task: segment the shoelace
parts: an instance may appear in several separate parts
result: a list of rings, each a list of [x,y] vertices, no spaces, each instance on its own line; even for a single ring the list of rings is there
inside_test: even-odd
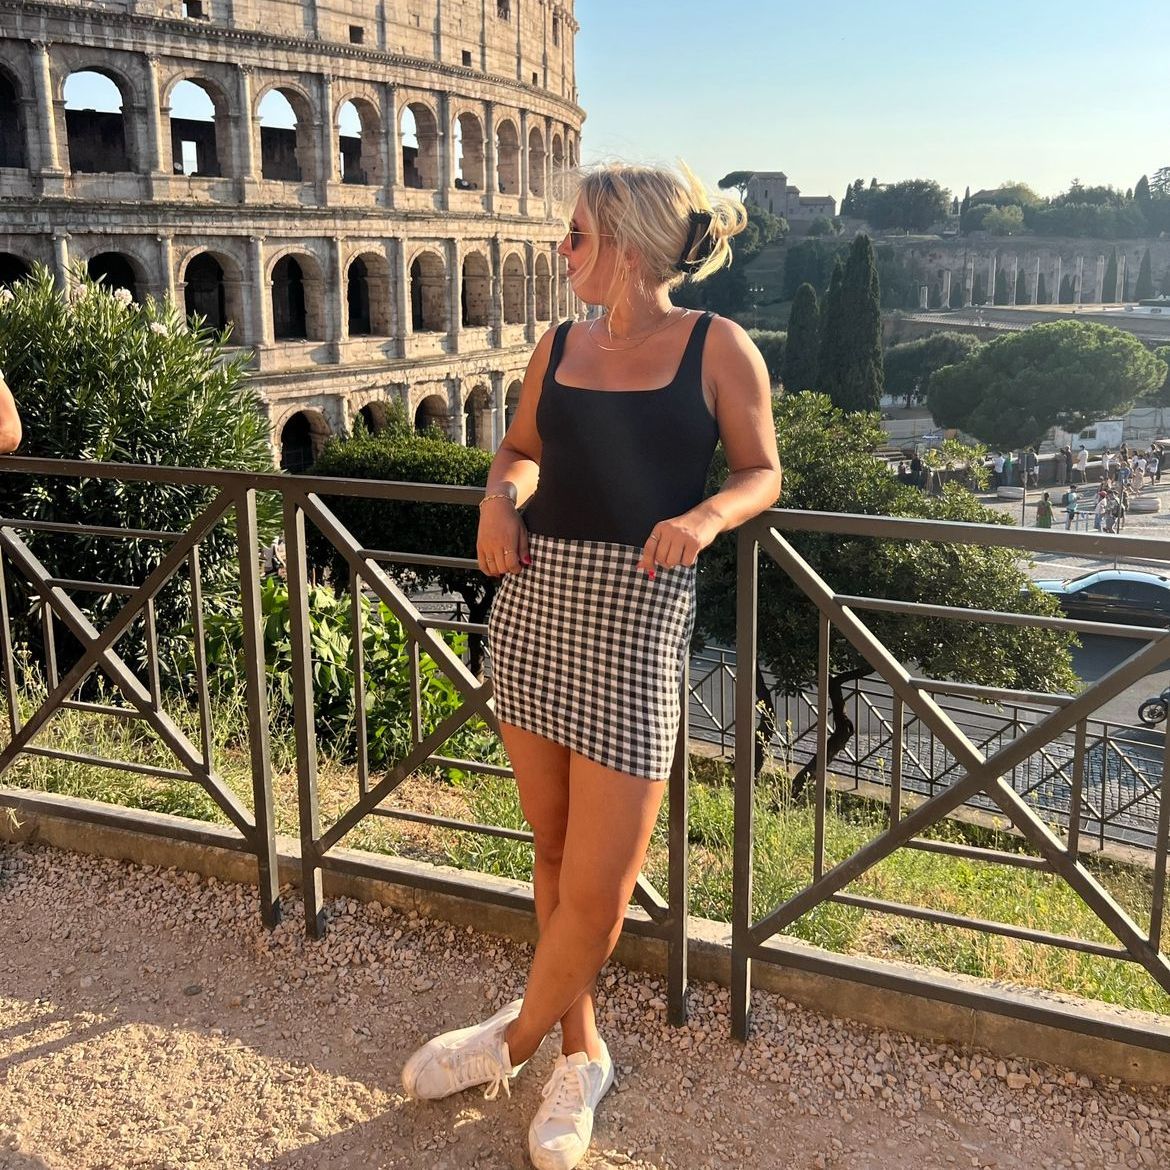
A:
[[[486,1050],[464,1058],[465,1063],[478,1082],[487,1084],[484,1094],[484,1100],[496,1100],[502,1086],[507,1097],[511,1097],[510,1077],[498,1057]]]
[[[549,1081],[541,1091],[546,1103],[542,1108],[542,1113],[546,1116],[552,1113],[576,1112],[584,1108],[586,1095],[585,1074],[579,1066],[566,1063],[555,1069]]]

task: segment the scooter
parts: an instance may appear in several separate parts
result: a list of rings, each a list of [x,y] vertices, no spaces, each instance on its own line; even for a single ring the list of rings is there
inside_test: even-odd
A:
[[[1152,727],[1165,720],[1170,706],[1170,687],[1166,687],[1157,697],[1148,699],[1140,704],[1137,712],[1139,720],[1146,726]]]

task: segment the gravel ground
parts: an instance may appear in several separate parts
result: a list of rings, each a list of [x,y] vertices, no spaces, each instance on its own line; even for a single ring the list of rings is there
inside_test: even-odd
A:
[[[444,1102],[416,1104],[399,1093],[398,1070],[412,1048],[436,1031],[484,1016],[518,993],[530,952],[521,945],[346,899],[329,902],[330,930],[322,942],[306,941],[295,901],[273,934],[259,928],[253,890],[187,875],[32,847],[3,845],[0,859],[0,1168],[59,1170],[220,1168],[524,1168],[526,1127],[556,1052],[551,1039],[515,1084],[513,1097],[486,1102],[474,1090]],[[663,988],[654,980],[612,965],[602,974],[601,1020],[618,1068],[618,1084],[599,1111],[594,1147],[584,1167],[761,1167],[926,1170],[955,1167],[1025,1169],[1170,1166],[1170,1094],[918,1041],[815,1015],[773,995],[755,993],[753,1039],[743,1048],[728,1038],[728,993],[712,984],[695,987],[691,1023],[680,1030],[666,1025]]]

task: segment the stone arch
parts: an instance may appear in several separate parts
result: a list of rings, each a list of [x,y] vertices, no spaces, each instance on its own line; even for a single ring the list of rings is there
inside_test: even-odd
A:
[[[424,434],[429,430],[437,428],[445,435],[449,434],[450,417],[447,399],[436,391],[425,395],[418,404],[413,416],[414,426],[417,433]]]
[[[9,252],[0,252],[0,287],[8,288],[31,275],[31,266],[25,259],[17,254]]]
[[[523,261],[517,253],[510,253],[505,260],[502,269],[503,299],[503,320],[505,324],[524,324],[526,317],[525,305],[526,299],[526,276]]]
[[[481,252],[470,252],[463,258],[461,292],[462,325],[472,327],[483,327],[490,324],[491,304],[491,279],[490,266],[486,257]]]
[[[4,68],[0,66],[0,168],[24,169],[28,167],[25,144],[25,128],[22,107],[22,92],[18,80]]]
[[[423,250],[414,257],[409,268],[411,321],[412,332],[444,332],[448,330],[447,315],[447,282],[444,264],[440,255],[430,250]]]
[[[492,450],[493,442],[492,426],[493,422],[492,399],[490,387],[481,383],[473,387],[463,401],[465,444],[469,447],[478,447],[485,450]]]
[[[293,412],[284,422],[279,431],[279,457],[282,470],[293,473],[303,472],[309,470],[332,433],[326,417],[320,410],[308,408]]]
[[[463,112],[454,120],[454,133],[457,144],[457,160],[455,186],[462,189],[481,190],[485,187],[485,162],[483,129],[479,118],[473,112]]]
[[[296,86],[283,82],[273,82],[257,96],[255,105],[260,124],[261,176],[265,180],[308,183],[315,181],[318,174],[316,146],[313,140],[313,111],[309,96]]]
[[[353,434],[376,434],[385,429],[389,417],[388,404],[384,401],[371,399],[358,409],[354,415],[351,430]]]
[[[549,321],[551,317],[551,271],[548,257],[541,252],[535,259],[535,304],[536,320],[541,321]]]
[[[350,336],[391,336],[391,325],[390,268],[385,256],[377,251],[365,251],[353,256],[346,273],[347,330]]]
[[[403,186],[427,189],[437,189],[439,185],[439,130],[435,113],[428,104],[420,100],[414,100],[404,106],[401,117],[401,131],[403,158],[402,163]]]
[[[344,99],[338,106],[335,122],[338,130],[339,174],[342,183],[379,186],[383,181],[381,148],[382,126],[377,107],[365,97],[353,95]]]
[[[165,98],[163,113],[168,119],[173,173],[179,175],[196,175],[202,177],[220,177],[225,175],[231,137],[231,117],[229,100],[218,84],[201,77],[180,77],[174,81]]]
[[[497,186],[500,193],[511,195],[520,195],[520,179],[521,175],[519,138],[516,126],[511,120],[505,119],[498,124],[496,136],[497,140]]]
[[[554,177],[558,178],[564,173],[566,161],[563,140],[560,133],[554,133],[551,142],[551,164]]]
[[[504,410],[505,416],[505,430],[511,426],[519,406],[522,383],[521,379],[516,379],[508,386],[505,396]]]
[[[528,145],[529,163],[528,167],[529,177],[529,193],[539,197],[544,197],[546,191],[545,178],[545,169],[547,154],[543,135],[539,127],[533,126],[529,134]]]
[[[324,340],[324,285],[321,268],[315,257],[306,252],[290,250],[272,261],[269,270],[274,340]]]
[[[69,168],[74,173],[105,173],[130,172],[136,169],[132,149],[134,138],[126,111],[132,108],[132,85],[120,73],[102,66],[87,66],[72,71],[64,80],[62,90],[64,98],[66,134]]]
[[[207,325],[219,331],[230,327],[237,343],[245,317],[242,270],[234,258],[222,252],[204,250],[192,254],[183,265],[180,279],[184,283],[183,298],[187,317],[199,316],[205,319]]]
[[[90,278],[100,283],[105,288],[111,291],[126,289],[136,303],[142,303],[146,285],[145,272],[137,259],[123,252],[106,251],[96,254],[87,261],[87,271]]]

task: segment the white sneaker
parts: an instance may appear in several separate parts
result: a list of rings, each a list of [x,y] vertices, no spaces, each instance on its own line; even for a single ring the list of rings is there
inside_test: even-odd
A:
[[[524,1065],[513,1066],[504,1036],[507,1026],[519,1016],[522,1000],[517,998],[481,1024],[444,1033],[434,1038],[414,1052],[403,1067],[401,1078],[407,1094],[417,1099],[439,1099],[477,1085],[486,1084],[485,1099],[494,1100],[502,1086],[510,1098],[510,1080]]]
[[[536,1170],[570,1170],[578,1164],[587,1152],[591,1141],[595,1109],[613,1083],[614,1069],[607,1047],[602,1041],[600,1060],[590,1061],[584,1052],[559,1057],[551,1077],[543,1090],[543,1102],[529,1127],[529,1149],[531,1161]]]

